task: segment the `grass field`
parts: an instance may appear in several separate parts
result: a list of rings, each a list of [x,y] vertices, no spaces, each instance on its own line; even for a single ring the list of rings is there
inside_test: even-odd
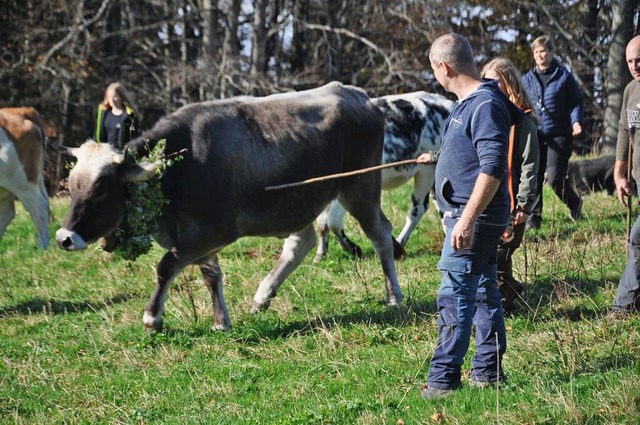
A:
[[[500,389],[465,388],[450,398],[426,402],[419,397],[437,337],[435,299],[440,276],[436,268],[443,235],[434,209],[430,209],[407,245],[408,257],[396,264],[406,303],[399,309],[384,306],[384,279],[371,247],[352,221],[347,229],[365,250],[365,259],[355,262],[332,241],[328,259],[315,265],[311,254],[286,282],[268,311],[254,316],[249,314],[253,294],[279,254],[281,240],[245,238],[226,248],[220,256],[233,328],[228,332],[211,332],[211,306],[197,269],[189,267],[172,286],[166,308],[163,333],[143,333],[141,313],[154,285],[154,267],[163,252],[157,247],[131,264],[94,248],[70,254],[54,246],[44,252],[36,248],[35,227],[20,206],[0,245],[0,424],[401,424],[636,424],[640,422],[640,318],[612,323],[604,319],[625,262],[625,211],[614,198],[598,193],[585,198],[583,221],[571,223],[567,209],[545,188],[545,221],[539,233],[529,233],[515,260],[516,275],[529,284],[515,311],[507,317],[508,349],[503,363],[510,382]],[[384,194],[383,207],[397,229],[401,229],[410,194],[409,186]],[[69,200],[62,198],[53,200],[52,234],[61,225]]]

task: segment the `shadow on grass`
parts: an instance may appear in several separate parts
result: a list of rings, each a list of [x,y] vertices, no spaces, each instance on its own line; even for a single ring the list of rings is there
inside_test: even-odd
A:
[[[364,325],[368,327],[397,328],[407,327],[419,320],[433,320],[426,315],[434,315],[437,311],[435,300],[430,301],[410,302],[399,307],[391,306],[379,311],[373,311],[369,308],[363,307],[357,311],[341,315],[324,315],[283,322],[268,311],[261,312],[253,316],[251,320],[246,320],[241,326],[232,328],[228,335],[233,339],[237,339],[243,343],[253,345],[275,340],[307,335],[320,331],[329,331],[336,328],[342,328],[347,329],[355,325]],[[165,327],[161,333],[170,339],[175,336],[184,335],[185,331],[191,337],[198,338],[212,336],[212,331],[201,324],[189,330],[181,329],[172,329],[170,323],[165,323]],[[217,335],[227,335],[222,332]]]
[[[518,316],[526,319],[547,320],[555,320],[560,317],[574,322],[601,318],[603,313],[595,301],[587,305],[565,306],[570,298],[577,296],[592,299],[602,291],[603,283],[599,280],[589,280],[567,279],[566,281],[560,282],[537,281],[525,285],[525,290],[520,299],[515,302],[515,307],[507,312],[509,316]],[[552,312],[551,316],[547,313],[541,317],[540,312]]]
[[[72,313],[79,313],[87,311],[98,311],[107,307],[125,302],[131,299],[140,298],[139,294],[130,294],[121,294],[107,299],[100,302],[75,302],[52,300],[48,300],[37,298],[23,302],[11,307],[0,309],[0,318],[4,318],[13,315],[29,315],[43,313],[52,315]]]

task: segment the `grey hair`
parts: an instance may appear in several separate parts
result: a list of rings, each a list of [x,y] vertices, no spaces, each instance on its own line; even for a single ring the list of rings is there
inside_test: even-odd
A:
[[[471,45],[467,39],[461,35],[456,33],[450,33],[438,37],[432,44],[429,55],[430,60],[435,63],[442,62],[446,63],[457,71],[467,71],[476,69]]]

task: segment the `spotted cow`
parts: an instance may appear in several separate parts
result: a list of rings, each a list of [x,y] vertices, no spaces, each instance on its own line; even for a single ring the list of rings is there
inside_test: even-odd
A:
[[[382,163],[389,163],[416,158],[421,154],[428,151],[438,151],[441,143],[441,132],[444,122],[453,108],[454,102],[441,95],[419,91],[405,94],[392,95],[372,99],[385,116],[385,133]],[[425,165],[409,164],[382,170],[382,190],[388,190],[397,188],[413,178],[414,186],[411,201],[411,207],[406,217],[405,225],[395,241],[395,258],[400,257],[412,232],[428,208],[430,192],[435,182],[435,165]],[[344,222],[345,210],[338,201],[334,201],[317,219],[317,228],[321,237],[316,252],[316,262],[325,256],[328,249],[329,229],[336,235],[342,248],[357,256],[363,255],[361,249],[347,237],[344,231]]]
[[[30,107],[17,107],[13,108],[0,108],[0,241],[9,224],[15,216],[15,198],[19,200],[30,215],[35,224],[38,236],[39,247],[44,249],[48,247],[49,241],[48,225],[49,221],[49,199],[44,182],[44,124],[41,117],[35,109]]]
[[[184,152],[182,159],[170,167],[162,177],[163,194],[166,202],[157,224],[157,242],[167,250],[157,267],[157,286],[145,308],[143,322],[146,330],[162,329],[164,305],[170,283],[189,264],[199,265],[213,304],[213,329],[228,329],[230,320],[223,294],[223,275],[218,260],[218,252],[242,236],[274,236],[286,238],[281,255],[273,269],[261,282],[253,300],[253,312],[266,308],[287,276],[299,265],[316,243],[314,219],[336,197],[358,221],[372,242],[379,257],[386,280],[386,302],[394,306],[403,300],[393,259],[391,225],[380,208],[381,178],[379,173],[278,190],[265,189],[318,176],[373,166],[381,162],[384,134],[384,118],[362,89],[332,83],[316,89],[260,98],[244,97],[188,105],[158,121],[154,127],[126,145],[126,153],[145,154],[160,140],[165,140],[165,154]],[[106,144],[90,141],[68,152],[78,159],[69,176],[70,208],[63,227],[56,232],[57,245],[66,250],[78,250],[114,231],[123,218],[126,196],[125,184],[130,181],[150,179],[155,175],[152,163],[144,166],[135,163]]]

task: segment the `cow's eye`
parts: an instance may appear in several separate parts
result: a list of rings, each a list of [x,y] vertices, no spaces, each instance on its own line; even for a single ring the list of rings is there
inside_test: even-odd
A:
[[[94,193],[95,198],[102,198],[107,195],[108,190],[108,186],[105,181],[99,181],[95,186],[93,191]]]

